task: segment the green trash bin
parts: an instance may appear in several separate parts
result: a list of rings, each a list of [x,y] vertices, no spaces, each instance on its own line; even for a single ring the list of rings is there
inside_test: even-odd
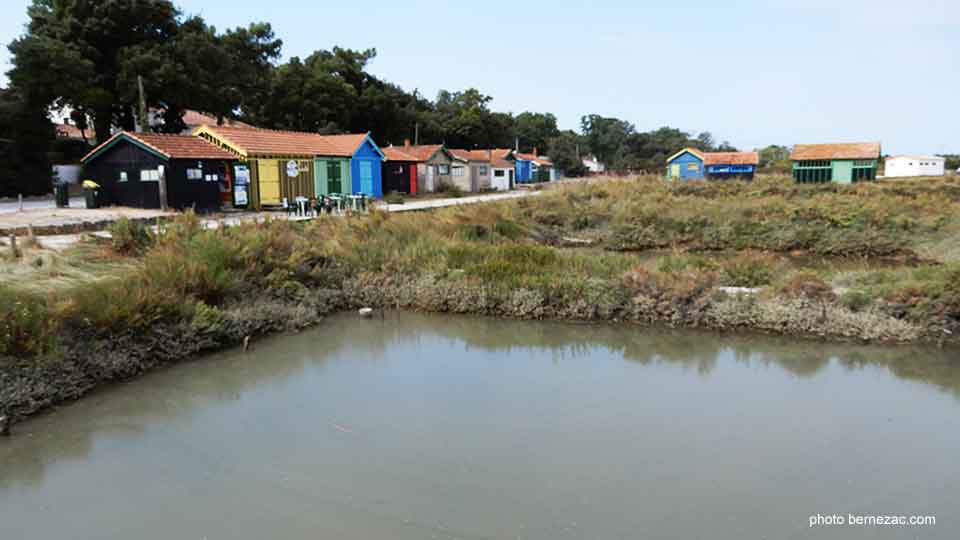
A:
[[[54,185],[54,192],[56,207],[61,208],[65,208],[69,206],[69,198],[68,185],[63,183],[59,183]]]

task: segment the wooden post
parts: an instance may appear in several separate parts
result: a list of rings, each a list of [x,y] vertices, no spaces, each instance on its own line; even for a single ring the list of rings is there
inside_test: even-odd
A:
[[[139,97],[139,109],[138,113],[140,132],[145,133],[149,131],[149,120],[147,116],[148,114],[142,76],[138,75],[137,78]]]
[[[14,260],[20,257],[20,253],[17,247],[17,238],[15,234],[11,234],[9,239],[11,255]]]
[[[22,194],[18,194],[18,212],[23,212],[23,196]]]
[[[161,210],[165,211],[168,209],[167,204],[167,195],[166,172],[166,167],[160,166],[159,176],[158,183],[159,199]]]

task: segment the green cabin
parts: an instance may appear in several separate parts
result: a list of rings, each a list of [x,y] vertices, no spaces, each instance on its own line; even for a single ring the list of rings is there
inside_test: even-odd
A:
[[[793,177],[796,182],[805,183],[823,183],[830,182],[846,184],[863,181],[872,181],[876,179],[881,150],[880,142],[870,143],[821,144],[795,145],[791,157],[793,164]]]

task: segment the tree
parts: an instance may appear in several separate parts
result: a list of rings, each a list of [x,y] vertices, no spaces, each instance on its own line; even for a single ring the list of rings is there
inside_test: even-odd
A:
[[[580,138],[574,131],[564,131],[549,140],[547,146],[547,153],[556,168],[564,172],[565,175],[571,177],[580,177],[585,175],[587,170],[583,163],[579,152]]]
[[[34,0],[28,9],[29,22],[27,34],[10,45],[14,67],[9,74],[11,85],[21,90],[29,101],[88,110],[92,116],[97,140],[107,140],[113,125],[133,129],[133,110],[135,101],[131,99],[131,90],[122,77],[126,63],[137,61],[138,54],[150,54],[158,46],[170,41],[176,33],[178,10],[171,2],[164,0],[145,2],[111,1],[106,2],[47,0]]]
[[[543,151],[547,149],[549,142],[560,134],[555,116],[550,113],[539,113],[525,112],[516,116],[514,120],[515,132],[522,150],[530,150],[537,148]]]
[[[635,128],[631,123],[615,118],[607,118],[596,115],[588,115],[581,118],[581,129],[590,151],[602,162],[606,163],[609,169],[623,169],[627,150],[627,142],[630,137],[635,134]]]
[[[51,187],[52,169],[47,152],[55,136],[54,127],[46,115],[46,110],[43,105],[29,100],[15,90],[0,88],[0,196],[37,195],[49,193]]]

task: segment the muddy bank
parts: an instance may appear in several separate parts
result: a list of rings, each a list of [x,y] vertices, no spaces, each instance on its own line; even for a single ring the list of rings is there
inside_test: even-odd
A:
[[[203,353],[226,348],[242,346],[245,338],[251,337],[254,347],[256,337],[282,332],[296,331],[319,323],[323,317],[343,308],[342,295],[335,291],[319,290],[308,294],[299,300],[288,300],[271,297],[256,298],[197,314],[191,322],[172,324],[162,323],[151,325],[147,331],[129,331],[117,334],[102,335],[92,339],[76,334],[66,335],[59,351],[42,357],[21,359],[0,357],[0,416],[7,415],[15,421],[53,406],[80,398],[103,384],[131,379],[160,366],[191,359]]]
[[[807,298],[780,299],[724,294],[711,287],[693,287],[682,292],[615,286],[601,280],[587,281],[576,291],[561,287],[542,290],[522,288],[510,290],[432,276],[411,277],[383,274],[366,274],[345,279],[342,289],[304,289],[290,297],[267,296],[234,302],[222,308],[200,308],[190,322],[153,324],[148,330],[101,335],[93,339],[75,333],[66,336],[58,352],[37,358],[0,360],[0,416],[8,415],[15,421],[59,404],[78,399],[101,385],[131,379],[157,367],[193,358],[205,352],[241,346],[245,339],[298,330],[320,323],[325,316],[338,311],[366,306],[440,313],[470,314],[517,319],[630,322],[727,331],[752,331],[805,338],[898,344],[914,342],[956,346],[960,327],[925,328],[876,309],[856,313],[830,301]]]

